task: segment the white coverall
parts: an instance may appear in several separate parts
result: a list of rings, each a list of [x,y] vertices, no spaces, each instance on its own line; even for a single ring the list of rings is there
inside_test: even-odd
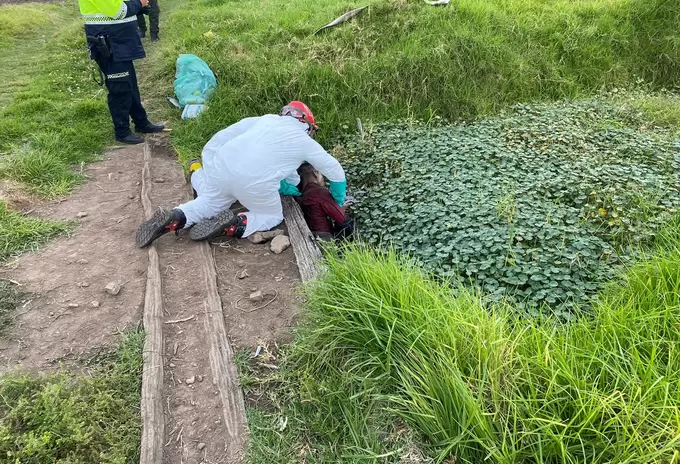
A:
[[[238,201],[247,209],[247,225],[243,237],[275,227],[283,221],[282,205],[279,193],[280,181],[285,179],[289,184],[297,185],[300,180],[296,170],[305,160],[332,182],[345,182],[345,173],[339,162],[329,154],[307,134],[308,125],[290,116],[266,115],[258,117],[246,118],[215,134],[205,146],[202,152],[202,168],[194,172],[190,180],[198,198],[178,206],[186,216],[186,227],[216,215]]]

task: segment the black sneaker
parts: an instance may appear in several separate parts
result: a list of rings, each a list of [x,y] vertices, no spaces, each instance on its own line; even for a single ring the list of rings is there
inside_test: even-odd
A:
[[[231,210],[229,209],[221,212],[216,216],[202,221],[194,225],[188,233],[191,240],[198,241],[215,238],[224,235],[229,235],[228,232],[230,228],[237,225],[245,217],[241,216],[235,216]]]
[[[116,136],[116,140],[121,143],[134,145],[132,144],[139,144],[144,142],[144,138],[138,136],[132,133],[131,133],[123,137]]]
[[[177,208],[170,211],[164,210],[160,210],[155,213],[152,218],[146,221],[139,226],[136,235],[136,243],[138,247],[142,248],[151,244],[154,240],[167,233],[173,231],[177,231],[184,227],[186,223],[186,218],[183,212]]]
[[[145,133],[153,133],[162,132],[165,127],[165,126],[161,124],[157,124],[149,123],[145,126],[136,128],[136,132]]]

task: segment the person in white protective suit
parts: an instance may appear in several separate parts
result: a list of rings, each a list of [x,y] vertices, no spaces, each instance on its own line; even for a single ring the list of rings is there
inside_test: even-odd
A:
[[[158,210],[152,218],[141,224],[135,239],[139,247],[144,247],[168,232],[190,227],[189,237],[194,240],[203,240],[225,235],[240,238],[275,227],[284,220],[280,195],[301,195],[296,187],[300,180],[296,169],[306,161],[329,179],[331,195],[340,206],[344,203],[346,190],[345,173],[339,162],[329,154],[312,138],[317,129],[314,116],[305,103],[294,101],[284,107],[280,114],[246,118],[215,134],[202,150],[202,164],[197,160],[192,160],[189,167],[194,199],[171,210]],[[235,216],[229,209],[238,200],[248,211]]]

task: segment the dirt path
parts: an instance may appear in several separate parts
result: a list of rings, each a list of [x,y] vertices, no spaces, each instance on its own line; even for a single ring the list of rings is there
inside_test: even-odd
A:
[[[141,168],[141,159],[137,148],[129,147],[108,152],[102,161],[87,166],[84,172],[89,181],[65,201],[47,203],[36,207],[36,214],[54,219],[78,221],[78,226],[72,236],[58,239],[40,253],[27,254],[0,267],[0,278],[7,278],[19,283],[21,290],[29,294],[29,300],[20,310],[17,325],[9,338],[0,342],[0,373],[22,364],[29,370],[42,370],[54,367],[61,361],[67,362],[81,354],[116,341],[122,330],[139,322],[143,300],[146,266],[146,256],[134,247],[134,229],[142,217],[142,209],[139,203],[139,172]],[[123,287],[117,295],[108,294],[104,288],[112,281]]]
[[[0,373],[16,369],[41,371],[64,367],[74,370],[81,369],[81,355],[103,349],[117,342],[122,331],[140,323],[143,311],[148,255],[134,246],[134,232],[144,216],[139,198],[143,150],[138,146],[111,150],[102,161],[89,165],[84,172],[89,181],[66,200],[44,204],[36,208],[36,214],[55,219],[75,220],[79,223],[72,236],[57,239],[39,253],[24,255],[0,268],[0,277],[17,282],[31,296],[19,312],[18,323],[7,340],[0,340]],[[207,290],[201,275],[202,264],[198,246],[182,234],[166,235],[157,241],[163,292],[164,314],[163,333],[165,442],[163,463],[229,463],[225,447],[227,432],[224,421],[225,411],[211,365],[205,308]],[[258,346],[263,354],[274,352],[276,343],[287,340],[299,305],[297,294],[298,272],[291,248],[278,255],[271,252],[269,244],[253,244],[246,240],[226,240],[212,244],[226,325],[231,343],[254,354]],[[167,148],[167,136],[152,137],[151,196],[154,207],[172,207],[189,199],[189,189],[173,152]],[[121,289],[115,296],[104,289],[109,283],[119,284]],[[251,301],[250,294],[258,291],[262,293],[262,300]]]

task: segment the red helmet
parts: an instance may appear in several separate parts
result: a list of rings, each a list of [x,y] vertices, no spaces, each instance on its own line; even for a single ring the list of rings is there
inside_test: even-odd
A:
[[[312,135],[318,128],[315,122],[315,117],[307,105],[300,101],[293,101],[283,107],[280,113],[281,116],[291,116],[304,123],[308,124],[309,128],[308,132]]]

